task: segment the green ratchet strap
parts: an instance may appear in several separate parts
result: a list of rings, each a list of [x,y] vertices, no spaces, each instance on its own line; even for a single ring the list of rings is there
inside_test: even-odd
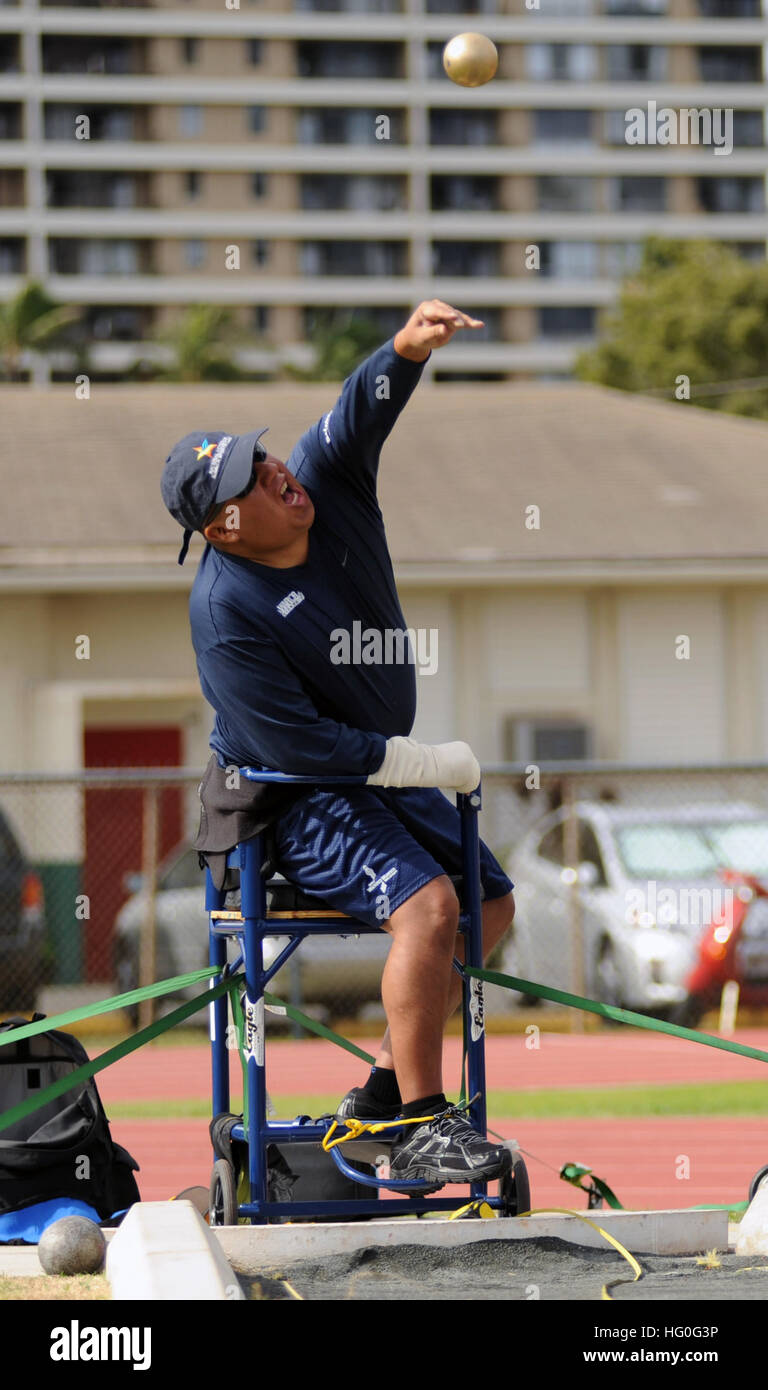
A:
[[[641,1014],[493,971],[466,966],[463,973],[496,985],[540,997],[620,1022],[628,1023],[641,1028],[667,1034],[752,1058],[764,1062],[768,1062],[768,1052],[688,1028],[645,1016]]]
[[[612,1209],[624,1210],[623,1206],[606,1182],[593,1174],[591,1169],[581,1164],[567,1163],[562,1168],[559,1175],[561,1179],[570,1183],[588,1194],[588,1209],[600,1207],[604,1199]],[[592,1180],[585,1185],[580,1179],[587,1177]]]
[[[290,1019],[299,1023],[308,1030],[335,1043],[347,1051],[372,1065],[375,1063],[375,1057],[345,1039],[335,1032],[316,1020],[311,1018],[299,1010],[267,992],[263,996],[266,1004],[285,1014]]]
[[[68,1011],[0,1033],[0,1047],[42,1033],[46,1033],[89,1017],[93,1017],[152,998],[173,992],[181,988],[201,982],[221,972],[219,968],[210,966],[158,982],[115,996],[103,1001]]]
[[[208,989],[161,1019],[58,1080],[44,1090],[0,1115],[0,1132],[91,1077],[96,1073],[137,1049],[162,1032],[174,1026],[238,985],[244,976],[229,976],[212,988]],[[61,1015],[21,1028],[9,1030],[9,1035],[0,1037],[2,1043],[17,1041],[20,1036],[28,1036],[31,1028],[36,1033],[48,1031],[66,1015]],[[197,976],[220,972],[210,971],[196,972]],[[79,1017],[87,1016],[88,1010],[79,1010]],[[168,981],[162,983],[167,987]]]

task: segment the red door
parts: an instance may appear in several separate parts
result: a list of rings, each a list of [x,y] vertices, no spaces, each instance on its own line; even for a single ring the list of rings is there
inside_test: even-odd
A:
[[[91,916],[85,923],[84,973],[86,981],[111,979],[114,917],[127,896],[123,883],[126,872],[139,872],[142,867],[143,789],[131,788],[87,788],[85,796],[85,857],[83,888],[89,899]],[[86,729],[84,735],[84,760],[86,768],[177,767],[181,760],[181,730],[176,726],[161,727],[97,728]],[[167,855],[182,838],[182,788],[167,788],[161,792],[159,804],[159,859]]]

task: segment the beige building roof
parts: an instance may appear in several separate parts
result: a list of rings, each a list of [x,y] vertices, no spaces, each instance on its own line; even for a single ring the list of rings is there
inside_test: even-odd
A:
[[[383,452],[380,492],[393,557],[400,567],[523,567],[526,571],[591,562],[754,561],[765,575],[768,424],[587,385],[462,385],[419,387],[404,412]],[[73,388],[0,388],[2,508],[0,519],[0,572],[7,578],[64,566],[72,573],[91,567],[149,566],[154,576],[172,566],[177,584],[191,582],[193,562],[182,571],[174,564],[182,532],[163,507],[158,485],[164,459],[176,439],[195,428],[243,432],[268,423],[270,452],[285,459],[302,431],[334,404],[335,385],[263,384],[251,386],[94,386],[90,400],[76,400]],[[526,507],[540,508],[540,530],[526,528]],[[190,561],[200,553],[194,541]]]

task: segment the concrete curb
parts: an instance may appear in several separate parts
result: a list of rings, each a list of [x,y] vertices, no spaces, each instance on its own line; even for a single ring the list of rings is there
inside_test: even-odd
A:
[[[412,1244],[449,1248],[486,1240],[522,1240],[553,1236],[574,1244],[596,1248],[610,1248],[603,1236],[573,1215],[551,1214],[527,1217],[468,1220],[429,1219],[418,1221],[398,1219],[337,1223],[305,1223],[290,1225],[213,1227],[210,1231],[234,1269],[243,1274],[254,1274],[299,1261],[316,1261],[362,1249]],[[596,1211],[583,1213],[636,1254],[699,1254],[708,1249],[728,1250],[728,1213],[707,1208],[702,1211]]]
[[[138,1301],[242,1301],[245,1297],[220,1245],[213,1237],[210,1229],[190,1201],[144,1202],[132,1206],[107,1247],[106,1271],[112,1290],[113,1298]]]

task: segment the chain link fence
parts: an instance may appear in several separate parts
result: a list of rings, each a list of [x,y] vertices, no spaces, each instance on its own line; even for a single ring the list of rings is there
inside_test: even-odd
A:
[[[504,765],[485,769],[481,833],[514,879],[517,910],[514,927],[494,953],[491,964],[511,975],[694,1026],[724,996],[754,1008],[768,1007],[768,765],[701,767],[634,767],[583,762],[578,764]],[[208,948],[202,872],[190,846],[198,825],[200,770],[91,770],[75,774],[0,776],[0,1014],[41,1008],[50,1013],[206,965]],[[308,939],[275,979],[274,992],[325,1021],[381,1019],[380,981],[390,937],[382,936]],[[506,1021],[536,1000],[489,985],[487,1014]],[[173,1004],[161,1001],[143,1005],[130,1022],[144,1022]],[[582,1028],[585,1016],[572,1009],[568,1026]]]

